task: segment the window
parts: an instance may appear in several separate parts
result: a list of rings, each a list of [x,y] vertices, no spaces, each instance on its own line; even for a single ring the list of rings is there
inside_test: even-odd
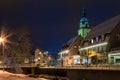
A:
[[[98,41],[98,37],[96,37],[96,43],[98,43],[99,39]]]
[[[83,20],[82,24],[86,23],[84,22]]]
[[[102,52],[102,46],[99,47],[99,52]]]
[[[99,38],[99,42],[103,41],[102,40],[102,37],[101,36],[97,37]]]
[[[99,47],[97,47],[96,50],[96,52],[99,52]]]
[[[105,38],[105,36],[104,35],[101,36],[102,40],[103,42]]]
[[[91,41],[92,45],[94,41],[92,38]]]
[[[109,39],[109,35],[105,37],[105,41],[108,41]]]
[[[86,25],[85,23],[86,27],[88,27],[87,23]]]
[[[98,48],[98,52],[100,52],[99,47]]]
[[[119,40],[120,40],[120,33],[118,34],[116,34],[116,39]]]

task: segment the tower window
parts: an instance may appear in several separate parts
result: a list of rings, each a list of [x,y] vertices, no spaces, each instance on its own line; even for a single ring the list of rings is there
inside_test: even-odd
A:
[[[85,22],[82,22],[83,25]]]
[[[89,27],[87,26],[89,25],[85,24],[86,27]]]

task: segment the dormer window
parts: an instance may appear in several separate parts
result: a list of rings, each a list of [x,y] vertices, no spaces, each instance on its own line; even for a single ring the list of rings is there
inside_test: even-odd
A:
[[[92,38],[91,41],[92,45],[94,41]]]
[[[97,44],[99,40],[97,36],[96,38],[96,42]]]
[[[120,34],[116,34],[116,39],[119,40],[120,40]]]

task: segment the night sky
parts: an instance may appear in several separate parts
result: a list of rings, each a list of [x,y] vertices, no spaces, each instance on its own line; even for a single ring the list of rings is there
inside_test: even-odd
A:
[[[1,26],[5,24],[6,24],[7,27],[18,26],[18,27],[22,26],[26,26],[30,29],[32,42],[35,48],[41,48],[41,49],[49,51],[51,53],[57,54],[57,53],[61,48],[62,45],[71,38],[77,35],[77,32],[79,24],[80,19],[82,16],[82,8],[84,7],[86,10],[87,15],[89,22],[89,23],[91,26],[96,25],[102,22],[119,14],[120,14],[120,0],[4,0],[0,0],[0,24]]]

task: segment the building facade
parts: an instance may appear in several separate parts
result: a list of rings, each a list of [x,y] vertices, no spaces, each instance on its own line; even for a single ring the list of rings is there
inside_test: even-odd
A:
[[[81,44],[80,45],[79,52],[80,50],[80,55],[85,57],[86,55],[86,59],[90,59],[90,62],[94,64],[95,63],[113,63],[115,64],[116,62],[120,62],[118,55],[120,51],[120,38],[119,40],[120,36],[120,15],[117,16],[112,18],[102,23],[97,25],[94,27],[93,28],[85,38],[86,39],[83,39]],[[118,53],[115,53],[116,52]]]
[[[35,51],[34,56],[35,54],[34,60],[36,65],[37,64],[38,65],[39,64],[41,66],[46,66],[48,60],[48,56],[44,51],[37,48]]]
[[[81,44],[82,39],[84,39],[90,31],[90,29],[87,17],[86,16],[85,9],[83,9],[82,15],[82,19],[81,17],[78,31],[78,35],[73,38],[72,38],[62,46],[62,50],[57,54],[59,55],[61,60],[63,60],[63,64],[65,65],[69,65],[80,64],[80,59],[79,50],[78,50],[80,45],[78,44]]]

